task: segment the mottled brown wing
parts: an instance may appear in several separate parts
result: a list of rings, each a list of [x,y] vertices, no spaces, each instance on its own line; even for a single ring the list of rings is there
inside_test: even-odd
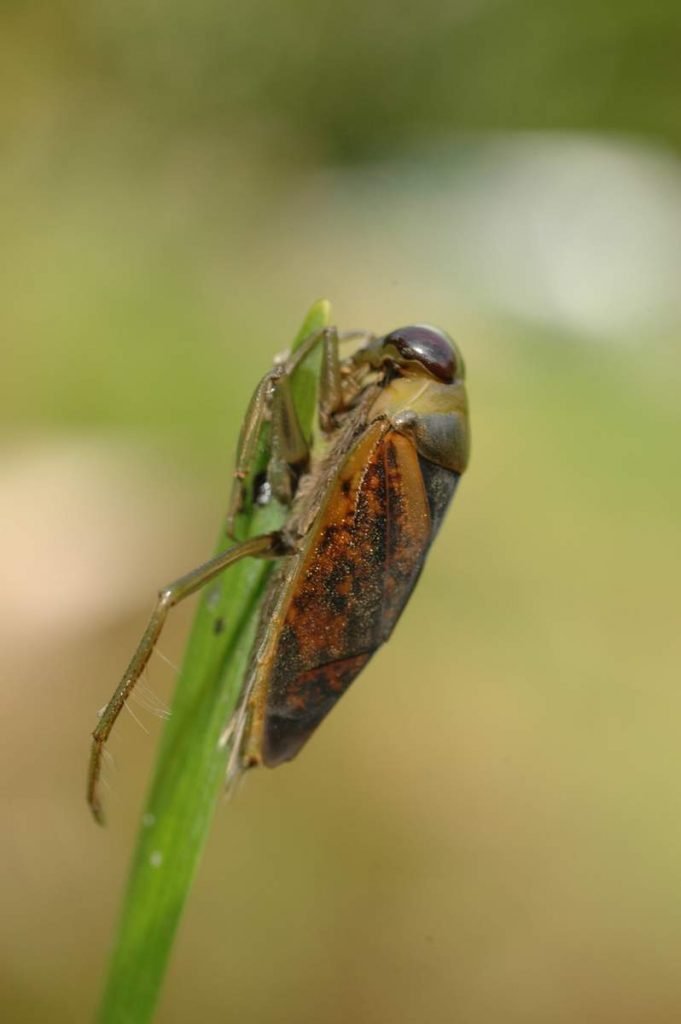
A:
[[[380,420],[364,432],[343,462],[335,485],[308,534],[292,575],[288,578],[278,620],[282,623],[272,653],[270,681],[266,701],[262,754],[263,762],[271,766],[293,757],[365,665],[378,646],[388,638],[418,578],[433,532],[428,498],[415,445]]]

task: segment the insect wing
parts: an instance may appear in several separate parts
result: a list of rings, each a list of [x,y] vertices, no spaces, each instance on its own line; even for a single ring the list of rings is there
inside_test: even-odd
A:
[[[271,766],[294,757],[380,645],[389,637],[418,579],[429,546],[456,483],[457,474],[441,469],[436,481],[434,504],[429,497],[420,458],[411,440],[392,429],[386,420],[379,420],[363,432],[340,467],[337,480],[306,538],[303,549],[284,587],[269,646],[265,659],[270,671],[263,722],[261,760]]]

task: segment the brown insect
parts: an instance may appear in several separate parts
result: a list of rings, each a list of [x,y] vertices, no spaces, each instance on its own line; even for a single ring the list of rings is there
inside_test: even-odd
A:
[[[463,360],[446,333],[428,325],[413,325],[366,339],[353,354],[341,359],[337,331],[330,327],[309,337],[288,359],[276,365],[257,387],[241,433],[228,525],[230,533],[244,505],[277,501],[289,510],[282,528],[241,542],[161,591],[155,611],[128,668],[94,733],[87,797],[97,819],[101,816],[98,787],[103,747],[116,718],[149,658],[170,608],[243,557],[278,559],[266,589],[258,630],[239,704],[224,737],[231,745],[229,777],[255,765],[275,766],[294,757],[378,648],[389,637],[420,575],[426,556],[469,458],[469,431]],[[322,358],[318,390],[319,442],[312,447],[299,422],[290,384],[303,361],[321,344]],[[265,473],[252,473],[265,423],[270,430]]]

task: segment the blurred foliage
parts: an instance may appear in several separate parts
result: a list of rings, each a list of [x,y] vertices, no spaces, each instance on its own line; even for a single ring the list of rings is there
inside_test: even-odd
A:
[[[142,121],[150,137],[217,133],[238,145],[260,146],[273,158],[355,161],[452,131],[541,128],[637,132],[678,147],[681,143],[679,118],[681,15],[673,0],[558,3],[544,0],[424,0],[420,3],[298,0],[285,4],[272,0],[225,4],[216,0],[165,3],[62,0],[58,3],[6,4],[2,15],[2,56],[11,89],[4,94],[3,107],[13,109],[18,96],[29,103],[40,82],[51,91],[56,77],[64,106],[86,131],[91,121],[120,106]]]

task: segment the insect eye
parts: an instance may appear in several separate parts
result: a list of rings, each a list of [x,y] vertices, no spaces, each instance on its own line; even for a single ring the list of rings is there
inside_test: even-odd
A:
[[[450,383],[458,376],[463,376],[463,365],[452,340],[442,329],[423,324],[419,324],[396,329],[383,338],[383,349],[386,354],[396,353],[397,362],[418,362],[431,374],[446,383]]]

